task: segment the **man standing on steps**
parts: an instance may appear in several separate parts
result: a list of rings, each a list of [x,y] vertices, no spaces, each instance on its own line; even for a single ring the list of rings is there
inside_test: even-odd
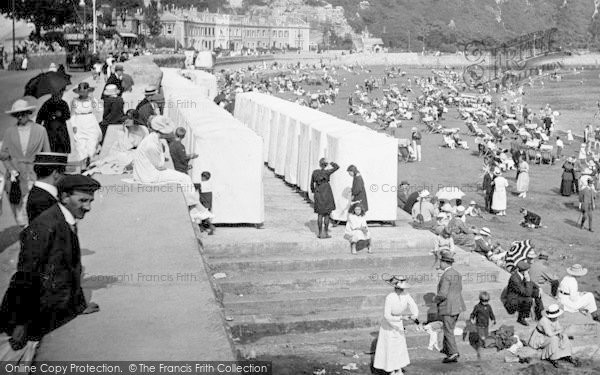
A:
[[[459,355],[455,340],[454,331],[456,323],[461,312],[465,311],[466,307],[462,295],[462,277],[460,273],[451,267],[455,260],[450,253],[443,252],[441,256],[439,269],[444,271],[440,278],[438,285],[437,295],[434,300],[438,307],[438,314],[442,321],[443,325],[443,333],[444,335],[442,353],[447,356],[442,363],[450,363],[458,361]]]

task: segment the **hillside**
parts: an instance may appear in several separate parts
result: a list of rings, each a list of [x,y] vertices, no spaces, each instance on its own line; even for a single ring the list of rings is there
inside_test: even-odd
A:
[[[322,34],[330,35],[329,43],[339,42],[350,34],[359,33],[367,27],[372,34],[382,37],[387,47],[408,49],[409,42],[411,51],[432,50],[455,51],[458,45],[475,40],[486,40],[492,42],[501,42],[531,32],[557,27],[560,44],[567,48],[600,48],[600,14],[596,14],[595,0],[326,0],[163,0],[162,2],[186,6],[193,3],[200,9],[206,7],[213,11],[233,12],[269,16],[294,14],[311,23],[317,38],[311,38],[318,43],[323,43]]]

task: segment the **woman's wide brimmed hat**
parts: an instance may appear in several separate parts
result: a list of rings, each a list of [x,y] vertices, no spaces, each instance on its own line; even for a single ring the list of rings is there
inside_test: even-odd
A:
[[[441,211],[449,213],[451,213],[453,210],[452,205],[451,207],[450,203],[446,202],[441,208]]]
[[[501,174],[501,170],[499,168],[495,168],[493,173],[495,174],[493,175],[499,175]]]
[[[17,99],[13,104],[10,110],[4,112],[7,114],[12,115],[14,115],[19,113],[28,112],[33,112],[37,108],[35,105],[31,105],[24,99]]]
[[[73,92],[77,94],[93,92],[95,89],[94,87],[88,86],[90,85],[86,82],[80,82],[77,88],[73,89]]]
[[[165,116],[157,115],[152,118],[151,123],[151,128],[156,131],[163,134],[171,134],[175,130],[173,125],[171,123]]]
[[[558,317],[563,314],[563,310],[556,304],[552,304],[548,306],[545,312],[546,317],[550,318],[554,318]]]
[[[454,263],[454,257],[452,253],[447,251],[442,251],[440,259],[441,262],[451,263],[450,264]]]
[[[567,268],[567,273],[568,273],[573,276],[583,276],[587,274],[588,270],[588,269],[579,264],[575,264],[570,267]]]
[[[419,195],[420,198],[425,198],[430,196],[430,194],[428,190],[424,190],[420,192]]]
[[[104,91],[104,94],[107,95],[118,95],[120,91],[119,90],[117,86],[113,84],[109,84],[111,85],[107,85]]]
[[[399,289],[406,289],[410,288],[410,286],[407,281],[405,277],[401,276],[393,276],[392,278],[386,281],[389,284]]]
[[[490,229],[486,227],[482,227],[479,233],[482,235],[487,236],[491,236],[491,231]]]

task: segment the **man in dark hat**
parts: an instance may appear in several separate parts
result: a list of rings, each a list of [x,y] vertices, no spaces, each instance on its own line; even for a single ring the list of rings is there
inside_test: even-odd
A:
[[[157,87],[153,86],[146,87],[144,93],[145,97],[136,107],[137,112],[138,110],[140,120],[147,126],[149,126],[149,118],[152,116],[161,114],[158,105],[153,101],[153,97],[158,91]]]
[[[438,284],[437,294],[434,299],[438,307],[438,312],[443,324],[443,335],[444,333],[443,347],[441,352],[447,356],[442,363],[450,363],[458,361],[459,355],[454,335],[454,329],[460,313],[467,310],[462,295],[462,277],[460,273],[451,267],[455,260],[450,252],[442,252],[440,259],[440,264],[439,269],[444,271]]]
[[[59,201],[41,214],[21,233],[21,249],[17,271],[13,276],[0,308],[0,331],[11,335],[10,344],[14,350],[20,349],[29,341],[39,341],[42,336],[67,323],[78,315],[96,312],[100,309],[96,303],[86,303],[81,285],[82,267],[76,220],[81,220],[90,209],[96,190],[100,189],[100,184],[92,178],[81,175],[67,175],[59,181],[57,186]]]
[[[518,311],[517,322],[525,326],[529,326],[529,324],[526,320],[530,315],[531,310],[534,300],[535,288],[528,271],[530,267],[530,262],[523,260],[517,264],[517,267],[510,277],[506,290],[506,296],[503,302],[506,309],[509,314],[513,314]]]
[[[52,206],[57,203],[58,193],[56,186],[58,182],[63,176],[65,172],[68,159],[68,154],[46,152],[48,153],[39,153],[35,156],[33,169],[36,174],[37,178],[28,196],[26,207],[28,219],[30,223],[40,214]]]

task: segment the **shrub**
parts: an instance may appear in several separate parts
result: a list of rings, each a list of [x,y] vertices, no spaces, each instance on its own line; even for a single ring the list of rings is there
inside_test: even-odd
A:
[[[169,56],[157,56],[153,57],[153,62],[160,67],[171,68],[185,68],[185,55],[171,55]]]

